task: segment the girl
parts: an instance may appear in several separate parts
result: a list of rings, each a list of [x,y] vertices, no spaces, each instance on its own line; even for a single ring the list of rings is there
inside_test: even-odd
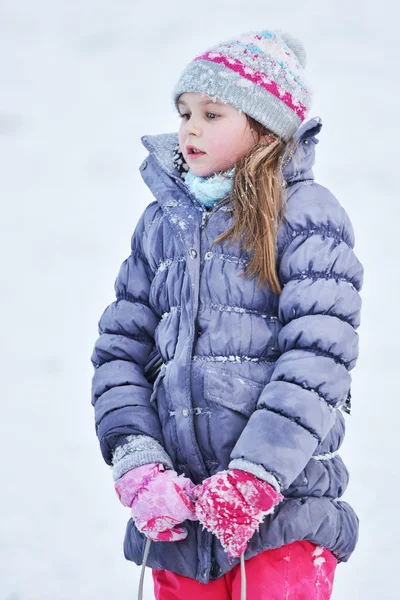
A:
[[[124,543],[125,558],[141,565],[147,538],[152,540],[147,564],[152,567],[156,599],[239,599],[238,560],[246,558],[249,598],[267,600],[330,599],[336,563],[348,560],[358,540],[358,519],[352,508],[340,499],[348,484],[348,472],[337,452],[344,438],[344,412],[350,412],[350,373],[357,360],[363,268],[354,253],[354,233],[348,215],[329,190],[314,181],[312,169],[321,121],[317,118],[304,122],[312,97],[303,75],[305,51],[299,42],[281,32],[251,32],[216,46],[188,63],[172,94],[181,119],[179,134],[162,134],[141,138],[150,155],[139,168],[155,199],[142,214],[132,237],[130,256],[123,262],[115,284],[116,299],[103,313],[92,358],[95,369],[92,400],[95,410],[96,430],[105,462],[112,467],[117,495],[131,510]]]

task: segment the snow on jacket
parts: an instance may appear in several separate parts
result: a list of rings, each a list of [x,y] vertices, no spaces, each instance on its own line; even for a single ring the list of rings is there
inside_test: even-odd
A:
[[[338,452],[345,430],[343,411],[349,412],[351,375],[357,359],[363,268],[354,252],[355,235],[349,217],[332,192],[314,181],[312,169],[321,121],[317,117],[303,124],[294,136],[295,148],[287,154],[283,171],[285,182],[285,220],[279,231],[276,246],[281,294],[273,294],[267,285],[258,290],[257,280],[238,277],[251,256],[236,243],[228,248],[228,240],[211,247],[211,243],[232,224],[233,214],[230,199],[220,202],[209,212],[187,189],[172,159],[177,145],[177,133],[145,136],[141,140],[149,152],[139,171],[156,199],[143,212],[132,235],[130,255],[123,263],[115,283],[116,300],[106,308],[99,322],[99,334],[92,357],[95,368],[92,397],[97,435],[106,464],[124,464],[122,471],[157,458],[198,483],[219,470],[238,466],[270,482],[286,497],[273,514],[267,517],[251,540],[245,557],[298,540],[308,540],[331,550],[340,562],[348,560],[358,539],[358,519],[353,509],[340,499],[348,484],[348,472]],[[203,582],[220,577],[234,566],[216,539],[196,522],[187,521],[188,538],[178,543],[152,543],[148,563],[149,567],[167,569]],[[145,540],[129,519],[124,542],[125,557],[140,565],[142,561]],[[145,369],[160,354],[163,364],[153,386],[145,376]]]

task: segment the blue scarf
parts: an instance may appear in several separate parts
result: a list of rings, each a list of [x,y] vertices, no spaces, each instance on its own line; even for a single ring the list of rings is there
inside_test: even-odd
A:
[[[230,191],[232,186],[234,169],[232,169],[228,172],[222,173],[217,173],[211,176],[206,177],[196,176],[189,170],[186,175],[185,183],[196,198],[207,207],[211,208],[215,205],[217,201],[227,196]]]

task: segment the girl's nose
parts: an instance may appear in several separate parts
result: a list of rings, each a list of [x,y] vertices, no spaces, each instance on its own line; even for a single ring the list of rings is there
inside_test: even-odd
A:
[[[201,131],[200,125],[199,125],[198,121],[195,121],[192,116],[185,124],[185,133],[188,134],[199,135]]]

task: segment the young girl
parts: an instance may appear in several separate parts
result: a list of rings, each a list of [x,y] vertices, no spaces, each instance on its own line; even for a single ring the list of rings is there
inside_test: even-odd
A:
[[[123,547],[126,559],[142,564],[147,539],[152,540],[147,562],[152,569],[157,600],[239,599],[241,583],[239,561],[245,554],[248,598],[268,600],[330,599],[336,563],[348,560],[358,540],[358,519],[352,508],[340,499],[348,484],[348,472],[337,452],[344,438],[344,412],[350,412],[350,373],[357,360],[363,269],[354,252],[354,233],[349,217],[330,191],[314,181],[312,169],[321,121],[317,118],[304,122],[312,97],[304,77],[305,53],[300,42],[281,32],[252,32],[216,46],[189,63],[174,88],[173,99],[182,121],[178,133],[142,137],[149,154],[139,170],[155,198],[142,215],[132,236],[130,256],[123,262],[115,284],[116,300],[104,310],[92,359],[94,365],[93,398],[97,434],[105,462],[112,467],[116,491],[122,503],[132,509]]]

